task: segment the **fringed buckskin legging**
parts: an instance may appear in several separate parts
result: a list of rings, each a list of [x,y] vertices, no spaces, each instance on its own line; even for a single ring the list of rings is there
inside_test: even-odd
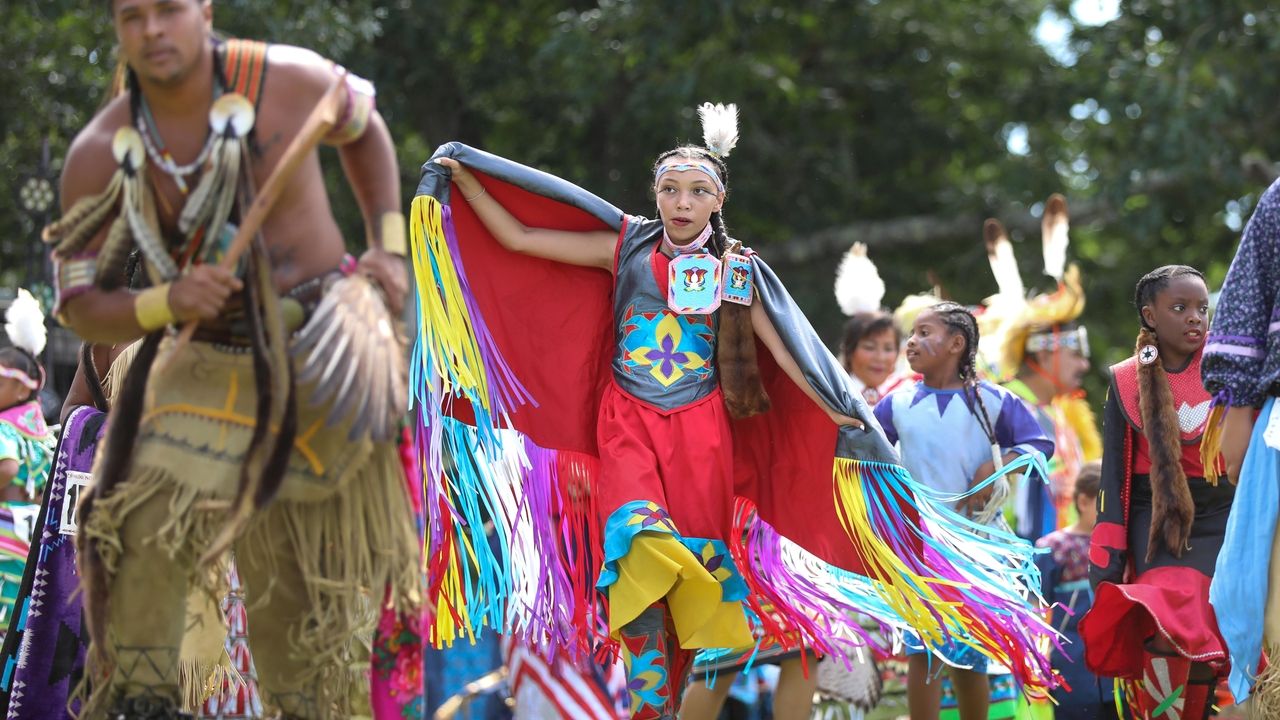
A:
[[[224,632],[218,614],[202,612],[225,591],[225,557],[203,566],[198,561],[225,525],[253,425],[256,395],[250,356],[194,342],[150,386],[127,478],[94,502],[81,527],[81,565],[86,581],[86,614],[97,627],[88,659],[83,717],[96,719],[113,709],[154,712],[154,717],[170,717],[181,707],[191,708],[210,692],[222,666]],[[232,546],[244,585],[250,644],[266,709],[299,718],[335,718],[367,713],[367,647],[384,594],[406,610],[419,603],[418,537],[395,444],[348,440],[346,425],[326,426],[326,407],[308,407],[309,387],[299,386],[298,433],[279,497],[255,512]]]

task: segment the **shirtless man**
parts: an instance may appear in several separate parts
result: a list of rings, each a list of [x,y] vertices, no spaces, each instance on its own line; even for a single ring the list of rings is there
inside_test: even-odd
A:
[[[392,601],[416,602],[416,536],[393,443],[358,436],[349,421],[332,428],[327,406],[309,407],[312,387],[292,393],[293,375],[286,374],[290,412],[264,423],[262,402],[282,387],[264,385],[254,366],[274,357],[244,317],[271,313],[246,287],[269,276],[275,294],[303,308],[296,330],[332,287],[345,245],[331,212],[317,152],[309,150],[260,229],[264,249],[240,276],[211,262],[201,240],[234,234],[213,220],[199,233],[179,226],[184,207],[201,196],[199,183],[221,160],[209,134],[216,99],[239,92],[251,108],[252,135],[242,135],[251,172],[230,175],[240,201],[267,182],[309,114],[341,74],[334,64],[303,48],[213,38],[211,0],[112,0],[109,4],[128,78],[127,90],[97,114],[71,145],[62,178],[63,224],[73,224],[77,203],[144,175],[139,190],[125,191],[88,242],[55,249],[60,319],[89,342],[120,345],[146,337],[134,366],[148,391],[122,395],[95,476],[95,490],[82,506],[80,558],[92,643],[84,717],[181,718],[182,677],[199,679],[212,665],[183,645],[186,595],[218,575],[195,560],[214,543],[233,544],[250,599],[251,644],[267,706],[285,717],[326,717],[368,713],[349,705],[359,682],[358,635],[372,630],[370,608],[389,587]],[[335,144],[365,220],[367,247],[357,269],[377,286],[390,314],[399,314],[407,289],[398,171],[391,136],[372,103],[372,87],[347,74],[338,123],[323,141]],[[114,220],[139,193],[152,193],[154,208],[129,217],[133,239],[147,259],[151,287],[139,292],[102,280]],[[178,269],[164,278],[154,255],[147,255],[135,218],[148,219]],[[202,320],[196,340],[179,353],[164,329]],[[354,347],[385,321],[359,331],[344,325]],[[51,240],[76,234],[55,224]],[[248,470],[260,454],[271,457]]]
[[[179,165],[196,159],[206,138],[213,95],[212,3],[208,0],[112,0],[111,7],[122,59],[133,71],[167,148]],[[276,287],[283,292],[338,266],[344,254],[344,241],[332,216],[317,153],[312,153],[295,174],[264,224]],[[383,250],[380,217],[400,211],[399,175],[393,144],[385,124],[375,109],[364,136],[338,149],[364,217],[369,248],[360,261],[361,269],[376,276],[394,311],[398,313],[407,293],[407,276],[403,260]],[[331,64],[307,49],[273,44],[267,58],[270,80],[258,109],[255,127],[261,155],[254,160],[253,176],[259,187],[265,182],[289,143],[334,78]],[[61,192],[64,211],[82,197],[103,191],[116,168],[110,144],[117,129],[132,124],[129,95],[124,94],[109,103],[76,138],[65,162]],[[134,314],[135,292],[89,292],[69,301],[64,310],[71,329],[93,343],[129,342],[144,334]],[[199,265],[173,284],[168,297],[177,321],[214,319],[240,283],[230,273],[213,265]],[[162,173],[152,173],[161,199],[160,223],[166,235],[177,235],[177,213],[186,199],[172,178]]]

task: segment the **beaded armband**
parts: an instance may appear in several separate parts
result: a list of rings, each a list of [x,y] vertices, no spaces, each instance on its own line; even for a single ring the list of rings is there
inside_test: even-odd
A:
[[[53,315],[65,323],[62,313],[66,302],[72,298],[85,293],[94,288],[99,255],[95,252],[85,252],[61,260],[56,253],[52,256],[55,293],[55,304]]]
[[[342,145],[354,141],[363,135],[367,128],[374,109],[376,92],[372,83],[349,72],[344,77],[345,100],[341,114],[334,126],[326,135],[323,141],[330,145]],[[342,70],[335,66],[335,71]]]
[[[146,289],[136,295],[134,306],[136,320],[140,328],[149,333],[177,322],[168,299],[172,283],[164,283]]]
[[[408,249],[406,240],[405,219],[403,214],[398,212],[388,212],[381,215],[381,243],[382,249],[389,253],[403,257],[407,256]]]

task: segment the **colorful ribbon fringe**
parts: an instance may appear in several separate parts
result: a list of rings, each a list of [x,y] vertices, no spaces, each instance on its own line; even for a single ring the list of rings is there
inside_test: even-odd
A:
[[[579,656],[608,647],[602,599],[593,587],[602,552],[598,514],[591,505],[597,458],[541,448],[497,421],[533,399],[501,357],[470,292],[448,209],[431,196],[418,196],[412,204],[411,235],[419,320],[411,380],[418,420],[417,441],[426,477],[427,536],[430,595],[437,611],[430,636],[437,646],[472,637],[486,627],[513,634],[544,652],[569,651]],[[749,501],[739,501],[730,550],[752,593],[748,608],[769,636],[848,660],[869,648],[888,652],[887,639],[908,628],[934,648],[953,641],[969,645],[1012,670],[1029,689],[1055,684],[1042,642],[1057,635],[1034,607],[1040,581],[1030,545],[1009,533],[976,524],[946,507],[957,498],[937,494],[916,482],[900,466],[836,458],[832,493],[845,529],[867,566],[867,577],[838,570],[812,556],[756,517]],[[1047,478],[1040,456],[1024,456],[987,480],[1034,468]],[[474,410],[475,426],[450,418],[450,404],[461,398]],[[876,619],[880,632],[863,628],[863,615]],[[914,509],[914,522],[900,508]]]

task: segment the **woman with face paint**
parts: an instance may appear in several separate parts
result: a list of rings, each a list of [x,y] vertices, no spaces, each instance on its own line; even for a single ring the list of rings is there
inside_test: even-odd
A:
[[[1200,454],[1211,400],[1201,381],[1200,363],[1206,335],[1209,298],[1203,275],[1191,266],[1171,265],[1155,269],[1140,279],[1134,292],[1140,325],[1135,355],[1111,368],[1111,384],[1105,409],[1103,466],[1098,501],[1098,521],[1092,537],[1090,579],[1096,591],[1095,604],[1080,622],[1085,662],[1094,673],[1126,680],[1125,694],[1135,716],[1157,720],[1206,718],[1212,703],[1212,689],[1229,662],[1208,595],[1236,488],[1230,482],[1208,482]]]
[[[917,384],[896,390],[876,406],[875,414],[890,441],[898,444],[903,462],[915,477],[940,493],[956,498],[960,509],[981,521],[999,523],[999,513],[984,512],[995,485],[983,482],[1023,454],[1040,453],[1050,457],[1055,448],[1025,404],[1008,390],[977,378],[975,364],[979,335],[975,316],[956,303],[942,302],[918,314],[905,348],[911,369],[923,377]],[[987,719],[990,696],[986,659],[957,640],[936,651],[949,663],[961,720]],[[908,661],[908,702],[911,720],[937,720],[940,714],[942,680],[937,659],[913,637],[906,638]]]

